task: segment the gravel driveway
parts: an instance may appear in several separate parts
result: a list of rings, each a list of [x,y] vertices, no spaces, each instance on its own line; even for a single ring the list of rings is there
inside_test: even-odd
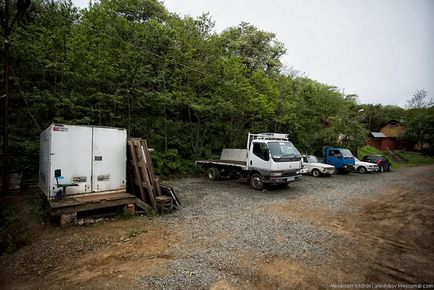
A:
[[[400,187],[409,185],[432,191],[432,184],[414,184],[398,172],[385,173],[337,175],[329,177],[316,178],[308,176],[284,189],[270,187],[263,192],[253,191],[243,179],[211,182],[204,178],[181,179],[171,182],[181,197],[183,204],[183,209],[163,218],[165,223],[170,223],[170,226],[185,234],[187,241],[171,249],[171,254],[178,257],[169,264],[171,275],[167,277],[148,277],[140,281],[144,289],[150,288],[169,289],[186,288],[190,289],[207,288],[214,282],[220,280],[227,281],[231,285],[248,289],[255,285],[258,270],[263,261],[268,262],[272,259],[292,259],[308,267],[321,267],[331,259],[336,250],[351,247],[351,240],[340,234],[322,227],[317,226],[308,220],[290,216],[286,213],[275,209],[294,201],[301,205],[304,211],[326,211],[329,216],[358,212],[358,201],[381,194],[389,186]]]
[[[88,226],[78,226],[67,228],[40,224],[30,228],[31,242],[12,255],[0,257],[0,289],[220,289],[323,289],[346,284],[351,288],[362,285],[380,288],[382,284],[411,286],[415,283],[434,283],[434,166],[424,166],[383,173],[338,175],[318,178],[308,176],[284,189],[271,187],[261,192],[251,189],[245,180],[228,180],[211,182],[204,178],[192,178],[173,180],[167,183],[175,188],[182,202],[180,209],[160,217],[136,216],[129,219],[118,219]]]

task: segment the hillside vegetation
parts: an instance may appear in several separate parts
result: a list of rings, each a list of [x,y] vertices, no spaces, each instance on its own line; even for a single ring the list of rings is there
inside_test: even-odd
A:
[[[343,94],[339,88],[312,80],[284,67],[279,59],[288,49],[271,34],[245,22],[217,34],[213,29],[214,24],[210,15],[205,14],[197,18],[181,17],[168,11],[161,2],[154,0],[103,0],[83,10],[78,9],[69,1],[48,1],[34,0],[26,16],[18,18],[11,36],[10,77],[10,133],[13,170],[35,176],[38,164],[39,133],[51,123],[88,124],[128,128],[130,136],[145,138],[155,150],[155,166],[159,174],[187,173],[194,169],[193,160],[201,158],[209,158],[218,155],[222,147],[244,147],[247,132],[277,132],[288,133],[292,141],[300,150],[318,153],[324,145],[335,145],[339,135],[344,136],[343,143],[353,149],[364,144],[369,129],[374,129],[384,120],[401,118],[408,112],[400,107],[363,105],[357,103],[357,96]],[[432,115],[422,121],[434,123]]]

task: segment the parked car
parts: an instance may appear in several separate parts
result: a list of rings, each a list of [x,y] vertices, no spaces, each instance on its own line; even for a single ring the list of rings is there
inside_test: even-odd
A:
[[[323,148],[323,158],[324,156],[323,163],[331,165],[335,167],[337,172],[341,173],[346,174],[350,173],[352,169],[355,162],[354,157],[350,150],[346,148],[328,147],[327,146]]]
[[[359,173],[363,174],[368,172],[369,173],[374,172],[379,170],[379,166],[375,163],[367,162],[360,161],[359,159],[355,158],[355,164],[353,167],[353,169]]]
[[[378,171],[382,172],[385,171],[391,171],[392,167],[391,164],[387,158],[382,155],[365,155],[362,160],[366,162],[376,163],[379,167]]]
[[[312,155],[302,155],[303,159],[303,169],[307,169],[307,171],[302,173],[314,175],[312,176],[316,177],[323,176],[328,176],[336,173],[336,169],[335,166],[322,163],[319,162],[316,156]]]

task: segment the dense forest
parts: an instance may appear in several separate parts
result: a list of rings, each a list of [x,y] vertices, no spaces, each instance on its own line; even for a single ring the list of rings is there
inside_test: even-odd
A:
[[[434,107],[423,90],[410,97],[407,109],[395,106],[359,104],[356,95],[346,95],[339,88],[317,82],[283,66],[280,59],[287,49],[276,39],[275,35],[247,23],[242,23],[218,33],[213,29],[214,24],[210,15],[205,14],[198,18],[182,17],[170,12],[158,0],[102,0],[86,9],[78,9],[69,1],[51,1],[33,0],[29,10],[17,17],[10,38],[10,85],[9,100],[11,163],[14,170],[36,175],[38,165],[39,133],[51,123],[89,124],[127,128],[130,136],[145,138],[154,150],[155,164],[159,174],[187,173],[194,170],[194,160],[218,155],[223,147],[244,147],[247,132],[277,132],[288,133],[292,142],[302,151],[317,153],[325,145],[335,145],[340,135],[342,143],[354,150],[365,143],[369,130],[378,130],[381,125],[390,119],[405,120],[411,139],[431,143],[434,138]],[[4,1],[2,1],[2,40],[4,44]],[[11,15],[15,15],[15,1],[11,1]]]

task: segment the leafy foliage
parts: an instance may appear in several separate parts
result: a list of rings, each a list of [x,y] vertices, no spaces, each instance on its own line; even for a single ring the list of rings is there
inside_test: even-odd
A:
[[[30,9],[29,16],[18,21],[11,39],[11,62],[10,99],[11,142],[14,170],[36,175],[38,163],[39,129],[47,127],[50,123],[89,124],[127,128],[130,136],[145,138],[154,150],[156,173],[165,175],[195,172],[194,159],[217,157],[223,147],[244,147],[247,132],[287,132],[296,146],[303,151],[319,152],[324,145],[338,145],[339,135],[341,144],[354,149],[364,143],[367,130],[378,127],[389,117],[402,114],[403,109],[369,105],[358,105],[356,97],[345,95],[335,88],[295,74],[285,75],[279,58],[287,51],[272,33],[263,31],[248,23],[228,28],[219,34],[213,31],[214,24],[208,13],[196,18],[178,16],[171,13],[158,0],[104,0],[93,2],[88,9],[79,10],[69,1],[34,0]],[[430,133],[423,132],[425,141]],[[359,114],[360,108],[365,108],[365,113]]]

